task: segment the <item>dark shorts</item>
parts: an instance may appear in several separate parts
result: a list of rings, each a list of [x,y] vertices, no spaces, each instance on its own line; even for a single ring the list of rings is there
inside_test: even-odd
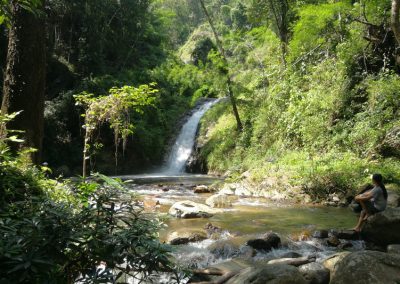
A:
[[[376,208],[375,207],[371,201],[367,200],[368,201],[364,201],[364,202],[366,209],[367,213],[370,215],[376,214],[377,213],[381,211]]]

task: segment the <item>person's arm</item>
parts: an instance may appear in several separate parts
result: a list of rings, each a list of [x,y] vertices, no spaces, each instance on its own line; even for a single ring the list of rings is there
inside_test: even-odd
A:
[[[371,190],[362,194],[357,195],[355,198],[356,201],[361,201],[370,200],[373,196],[373,190]]]

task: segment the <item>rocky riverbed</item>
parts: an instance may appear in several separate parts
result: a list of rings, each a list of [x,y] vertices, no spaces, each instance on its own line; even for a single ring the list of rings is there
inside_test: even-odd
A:
[[[395,283],[399,270],[397,266],[400,239],[396,232],[400,232],[400,209],[392,208],[381,214],[370,217],[364,231],[361,235],[349,230],[355,224],[357,217],[347,205],[334,207],[301,204],[289,198],[266,198],[250,194],[240,185],[226,185],[219,191],[215,193],[215,187],[207,183],[200,185],[196,182],[190,182],[181,179],[170,183],[154,183],[138,185],[131,185],[132,190],[140,194],[145,210],[158,213],[164,216],[166,227],[160,231],[160,240],[174,246],[173,255],[180,266],[192,272],[187,275],[182,274],[182,283],[264,283],[271,281],[278,283],[373,283],[378,277],[389,281],[380,283]],[[169,275],[163,275],[155,283],[175,283]],[[371,271],[363,278],[366,282],[357,282],[360,278],[363,271]],[[389,276],[381,275],[387,268],[393,273]],[[398,198],[392,194],[393,201]],[[385,237],[378,237],[383,232]],[[351,266],[357,262],[357,267]]]

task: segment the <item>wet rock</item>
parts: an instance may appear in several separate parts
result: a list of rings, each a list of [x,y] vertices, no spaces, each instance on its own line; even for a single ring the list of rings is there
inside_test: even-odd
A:
[[[360,238],[359,233],[353,230],[331,230],[330,233],[340,239],[351,240],[359,240]]]
[[[358,251],[360,252],[355,252],[348,255],[339,262],[338,262],[336,271],[331,276],[331,282],[329,283],[336,284],[359,283],[371,284],[380,283],[400,283],[400,255],[386,253],[374,251]]]
[[[400,195],[393,191],[388,190],[387,206],[395,208],[400,206]]]
[[[295,233],[291,234],[291,239],[298,241],[306,241],[310,239],[312,235],[311,231],[307,230],[305,230],[299,233]]]
[[[315,256],[305,256],[307,257],[288,258],[283,258],[275,259],[267,261],[267,264],[285,264],[294,266],[298,266],[313,262],[315,262],[316,258]]]
[[[199,194],[205,193],[209,193],[212,192],[210,188],[208,186],[204,185],[199,185],[193,188],[194,192],[194,193]]]
[[[316,230],[318,231],[314,231],[312,235],[313,238],[320,238],[318,239],[328,238],[328,231],[326,230]]]
[[[273,248],[278,248],[281,243],[280,237],[275,233],[271,232],[266,234],[261,238],[248,240],[246,244],[251,247],[258,250],[270,251]]]
[[[168,192],[170,189],[166,187],[163,187],[162,190],[164,192]]]
[[[345,241],[341,243],[338,245],[339,250],[340,249],[343,250],[348,249],[353,247],[353,244],[351,242]]]
[[[193,242],[198,242],[207,239],[207,235],[203,232],[199,232],[195,231],[196,232],[192,232],[185,230],[186,231],[181,230],[183,231],[177,231],[173,232],[169,235],[167,239],[167,243],[173,245],[178,245],[187,244]]]
[[[326,241],[328,246],[337,247],[341,244],[340,240],[335,236],[330,236]]]
[[[361,235],[364,240],[374,243],[381,246],[386,246],[390,244],[398,243],[400,240],[400,208],[388,208],[384,211],[371,216],[367,219],[366,223],[362,229]]]
[[[222,194],[217,194],[209,197],[205,202],[208,206],[215,208],[224,208],[231,207],[232,205],[231,200],[230,202],[229,196]]]
[[[212,239],[219,239],[219,238],[223,231],[222,229],[216,226],[215,226],[211,223],[207,223],[204,227],[204,228],[206,232],[208,237]]]
[[[241,246],[239,251],[239,255],[238,257],[246,259],[250,259],[256,255],[257,254],[256,250],[249,246]]]
[[[219,212],[218,210],[209,207],[209,206],[191,201],[185,200],[187,201],[181,201],[174,204],[169,210],[169,214],[175,217],[182,218],[208,218]]]
[[[386,252],[386,246],[378,245],[372,242],[365,241],[364,244],[366,250],[370,250],[377,251]]]
[[[321,263],[313,262],[311,263],[310,263],[299,266],[299,271],[308,282],[308,283],[313,284],[328,284],[330,279],[330,271],[324,267]]]
[[[388,245],[387,248],[387,252],[389,253],[400,254],[400,244],[390,244],[392,245]]]
[[[282,256],[281,254],[281,258],[298,258],[303,256],[301,254],[294,251],[290,251],[286,253],[285,252]]]
[[[307,283],[307,282],[297,268],[289,265],[278,264],[272,265],[267,265],[263,264],[265,265],[261,265],[244,269],[236,275],[227,281],[226,284],[241,284],[245,283],[258,284],[273,283],[286,284],[290,284],[295,283],[300,284]]]
[[[332,276],[335,272],[337,268],[338,263],[343,260],[346,256],[350,254],[351,253],[346,251],[344,252],[340,252],[333,255],[324,260],[322,264],[323,264],[324,267],[330,271],[330,275]]]
[[[229,240],[219,240],[209,246],[208,249],[210,252],[218,258],[222,258],[225,259],[229,258],[236,257],[240,254],[240,246],[233,241]]]

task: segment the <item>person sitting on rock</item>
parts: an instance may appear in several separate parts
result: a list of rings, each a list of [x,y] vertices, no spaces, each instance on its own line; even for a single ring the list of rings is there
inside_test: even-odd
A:
[[[355,197],[355,200],[359,202],[363,210],[361,212],[359,220],[354,230],[360,232],[363,224],[369,216],[382,211],[386,209],[388,193],[383,183],[383,178],[381,174],[373,174],[372,178],[372,182],[374,186],[372,189],[364,193],[360,194]]]

